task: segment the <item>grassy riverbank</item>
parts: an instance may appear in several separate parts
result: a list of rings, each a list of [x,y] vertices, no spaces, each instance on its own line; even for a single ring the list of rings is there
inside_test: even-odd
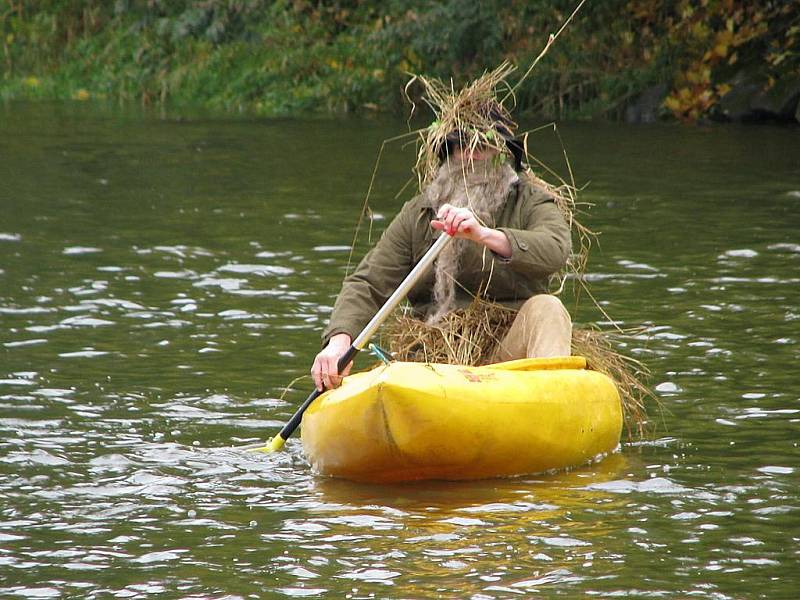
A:
[[[107,99],[112,102],[200,106],[225,112],[242,111],[265,115],[403,110],[403,89],[412,72],[454,79],[457,85],[507,58],[525,70],[578,2],[547,0],[540,3],[455,0],[429,4],[407,0],[374,1],[160,0],[11,0],[0,18],[2,43],[0,99]],[[794,119],[800,90],[800,12],[792,2],[717,0],[665,3],[659,0],[610,0],[584,5],[572,24],[517,92],[518,107],[525,112],[551,118],[611,117],[631,120],[766,117]]]

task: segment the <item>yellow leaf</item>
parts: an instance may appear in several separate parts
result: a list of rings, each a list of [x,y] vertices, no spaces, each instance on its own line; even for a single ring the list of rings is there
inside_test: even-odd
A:
[[[6,37],[6,43],[8,44],[12,44],[14,40],[14,35],[11,33],[9,33]]]
[[[732,89],[730,85],[728,84],[721,84],[716,87],[717,93],[720,97],[724,96]]]
[[[697,21],[692,26],[691,30],[694,36],[698,38],[703,39],[707,37],[708,32],[708,28],[705,23],[701,21]]]
[[[774,66],[777,66],[781,64],[781,62],[789,56],[789,52],[785,52],[780,54],[769,54],[767,61]]]
[[[727,44],[718,44],[713,48],[713,53],[723,59],[728,53],[728,48]]]
[[[676,97],[671,95],[671,96],[667,97],[664,102],[664,106],[668,109],[674,112],[680,112],[681,103]]]
[[[24,83],[27,87],[34,88],[38,87],[40,85],[40,81],[37,77],[31,76],[24,78]]]
[[[90,97],[90,93],[86,90],[82,88],[81,88],[73,95],[73,99],[81,101],[85,101],[89,99]]]
[[[725,30],[721,32],[717,33],[717,43],[720,44],[729,45],[734,37],[733,32]]]

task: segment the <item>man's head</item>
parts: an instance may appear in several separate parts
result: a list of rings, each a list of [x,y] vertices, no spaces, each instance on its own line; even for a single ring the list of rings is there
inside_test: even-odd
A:
[[[515,124],[501,106],[496,101],[488,101],[476,111],[479,122],[457,129],[450,131],[446,136],[438,151],[439,160],[441,164],[450,159],[455,158],[459,160],[466,158],[470,160],[478,160],[499,154],[507,154],[513,161],[515,171],[521,171],[524,155],[524,148],[522,143],[514,137]]]

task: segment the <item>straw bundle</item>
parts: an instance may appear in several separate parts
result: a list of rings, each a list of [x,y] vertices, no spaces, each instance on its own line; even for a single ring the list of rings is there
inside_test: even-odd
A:
[[[399,315],[385,327],[381,343],[388,347],[397,360],[419,362],[457,364],[475,366],[490,363],[495,349],[508,330],[516,315],[515,310],[476,297],[468,307],[449,312],[438,324],[432,325],[408,315]],[[614,381],[619,391],[629,439],[646,435],[647,418],[644,401],[655,398],[643,382],[650,373],[641,363],[616,351],[608,334],[595,329],[573,328],[572,341],[572,354],[586,357],[588,368],[604,373]]]
[[[645,402],[657,402],[657,398],[644,382],[649,379],[650,373],[646,366],[639,361],[616,351],[612,343],[613,336],[622,335],[618,332],[610,333],[591,328],[573,328],[572,337],[572,353],[586,358],[588,368],[602,373],[610,377],[615,383],[619,391],[629,440],[635,437],[644,437],[648,430],[648,419]]]
[[[458,364],[472,366],[488,364],[495,348],[500,342],[516,316],[516,312],[499,304],[486,301],[476,297],[469,306],[446,313],[436,324],[430,325],[423,321],[408,315],[399,315],[385,327],[382,343],[386,345],[398,360],[417,362]]]

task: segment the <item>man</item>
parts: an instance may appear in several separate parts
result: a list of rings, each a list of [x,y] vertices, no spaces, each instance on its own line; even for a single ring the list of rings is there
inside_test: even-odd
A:
[[[520,310],[493,357],[493,362],[529,357],[565,356],[570,354],[571,320],[560,299],[547,293],[550,276],[564,267],[571,249],[570,229],[550,194],[518,175],[521,165],[521,147],[501,122],[494,127],[506,141],[507,151],[492,148],[464,149],[463,134],[453,132],[440,152],[441,166],[432,181],[414,198],[407,202],[354,272],[346,278],[323,336],[323,349],[315,358],[311,372],[318,390],[340,386],[337,363],[356,336],[433,243],[436,231],[444,231],[456,237],[440,254],[434,266],[407,295],[415,312],[433,324],[452,309],[466,306],[476,294]]]

